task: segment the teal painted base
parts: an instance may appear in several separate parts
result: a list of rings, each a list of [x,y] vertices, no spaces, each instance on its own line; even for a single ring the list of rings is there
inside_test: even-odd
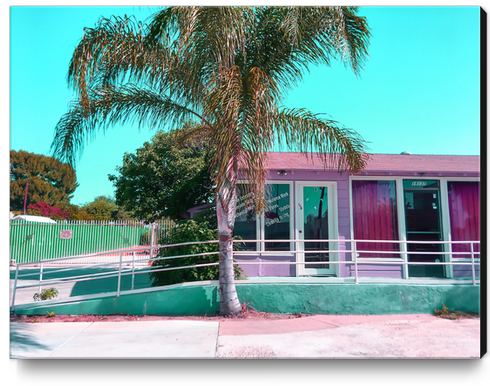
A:
[[[133,294],[122,294],[118,297],[109,297],[92,299],[56,304],[56,300],[43,302],[28,306],[20,305],[16,307],[15,313],[22,315],[44,315],[48,311],[60,315],[104,315],[119,314],[142,315],[202,315],[206,314],[214,316],[219,309],[218,287],[210,285],[206,286],[192,285],[155,291]]]
[[[336,284],[273,283],[261,284],[239,282],[236,286],[239,300],[258,311],[274,313],[339,314],[365,314],[369,315],[433,313],[435,309],[442,309],[443,304],[451,310],[480,312],[480,287],[471,285],[375,284]],[[218,286],[213,284],[197,284],[175,286],[157,291],[132,294],[122,294],[118,297],[101,298],[57,304],[48,301],[33,305],[16,307],[15,314],[44,315],[47,311],[59,314],[81,315],[85,314],[94,315],[124,314],[137,315],[215,315],[219,310]]]
[[[240,301],[247,303],[258,311],[265,311],[273,313],[294,313],[299,312],[309,314],[365,314],[369,315],[433,313],[435,309],[442,309],[443,303],[451,310],[480,312],[480,287],[469,285],[413,285],[391,284],[264,284],[262,285],[242,285],[236,286]]]

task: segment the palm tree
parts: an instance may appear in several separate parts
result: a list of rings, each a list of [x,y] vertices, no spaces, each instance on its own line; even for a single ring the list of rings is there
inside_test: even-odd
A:
[[[370,35],[366,20],[356,15],[356,7],[169,7],[157,12],[147,26],[129,17],[102,19],[91,29],[87,28],[73,55],[69,68],[68,81],[79,96],[56,126],[52,150],[56,156],[73,164],[75,155],[81,150],[87,137],[92,136],[96,130],[133,120],[139,124],[157,128],[176,126],[189,119],[195,121],[195,129],[210,138],[210,150],[213,154],[212,175],[215,183],[220,250],[220,314],[234,314],[242,310],[235,291],[232,252],[232,239],[236,207],[238,177],[247,180],[248,205],[255,205],[256,213],[261,214],[265,207],[264,195],[267,176],[267,155],[278,142],[307,155],[318,152],[325,165],[335,166],[340,171],[355,172],[364,168],[367,157],[365,143],[359,135],[334,121],[322,119],[306,110],[281,108],[279,104],[287,91],[297,84],[310,64],[330,66],[331,60],[340,59],[358,75],[365,59]]]

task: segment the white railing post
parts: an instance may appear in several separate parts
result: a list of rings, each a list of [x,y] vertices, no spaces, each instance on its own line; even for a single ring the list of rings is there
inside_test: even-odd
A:
[[[297,263],[299,254],[298,244],[298,241],[295,237],[294,244],[294,259]],[[302,271],[301,270],[301,267],[297,265],[295,267],[295,273],[297,277],[298,275],[298,270]]]
[[[131,288],[133,291],[134,287],[134,283],[135,273],[134,275],[135,267],[135,251],[133,251],[133,253],[132,258],[133,256],[132,263],[132,284]]]
[[[119,263],[118,278],[117,293],[117,297],[121,296],[120,295],[121,278],[122,266],[122,252],[121,250],[120,255]]]
[[[352,247],[353,253],[352,251],[353,255],[352,256],[354,260],[355,270],[355,284],[359,284],[358,274],[357,255],[356,240],[354,239],[352,243],[353,243],[353,249]]]
[[[408,244],[407,240],[404,240],[400,242],[400,251],[402,254],[404,263],[403,266],[403,274],[405,279],[408,280],[409,278],[409,271],[408,252]]]
[[[472,281],[473,285],[476,285],[475,270],[474,252],[474,243],[472,242],[470,243],[471,251],[471,258],[472,266],[471,264],[472,272]]]
[[[41,297],[41,287],[43,272],[43,264],[41,261],[40,265],[40,269],[39,286],[38,290],[39,300]]]
[[[155,226],[155,222],[154,221],[151,225],[150,243],[150,259],[154,258],[153,257],[153,253],[154,239]]]
[[[17,263],[16,270],[14,283],[13,292],[12,300],[11,309],[12,307],[12,312],[14,312],[15,298],[17,286],[18,278],[19,266]],[[10,281],[10,278],[9,279]]]
[[[449,262],[452,264],[447,267],[447,271],[450,271],[450,276],[448,274],[448,278],[449,277],[453,278],[453,267],[452,263],[454,262],[453,257],[453,250],[452,245],[453,245],[450,235],[449,238],[448,244],[449,254]]]

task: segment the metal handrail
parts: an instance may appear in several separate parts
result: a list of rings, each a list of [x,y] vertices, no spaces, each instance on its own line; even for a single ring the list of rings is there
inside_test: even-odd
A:
[[[479,240],[461,241],[428,241],[406,240],[369,240],[347,239],[276,239],[274,240],[234,240],[234,242],[247,243],[266,242],[270,243],[279,242],[283,243],[286,242],[294,243],[295,249],[284,251],[239,251],[238,254],[243,256],[252,255],[277,255],[278,253],[291,254],[316,253],[338,253],[351,254],[351,260],[337,261],[315,261],[315,260],[295,262],[240,262],[239,265],[264,264],[270,264],[309,265],[321,263],[337,265],[344,264],[354,264],[355,278],[355,283],[359,284],[358,269],[358,264],[391,265],[401,265],[405,266],[414,265],[433,265],[438,266],[467,265],[471,266],[472,274],[472,284],[476,286],[476,280],[475,265],[480,265],[479,261],[475,261],[475,255],[480,255],[480,251],[474,251],[474,244],[481,244]],[[451,247],[449,251],[410,251],[406,250],[384,251],[379,251],[357,250],[357,243],[373,243],[408,244],[447,244]],[[320,243],[340,243],[353,245],[351,249],[319,250],[306,250],[298,248],[298,242],[303,243],[313,242]],[[449,262],[409,262],[407,258],[408,254],[413,255],[449,255]],[[379,254],[399,254],[405,256],[399,261],[372,261],[372,257],[358,257],[360,253]],[[467,252],[462,251],[454,252],[452,248],[452,244],[469,244],[471,251]],[[465,263],[466,262],[457,261],[463,258],[453,258],[453,254],[462,255],[470,255],[471,262]]]
[[[358,264],[391,265],[439,265],[443,266],[458,265],[470,265],[472,270],[472,284],[476,286],[478,280],[476,279],[475,266],[481,264],[476,260],[475,255],[480,255],[479,251],[474,251],[474,245],[481,243],[477,241],[441,241],[427,242],[391,240],[366,240],[344,239],[308,240],[298,239],[296,240],[234,240],[235,243],[252,242],[294,242],[295,250],[291,251],[233,251],[239,255],[257,255],[285,253],[289,254],[306,253],[340,253],[351,254],[352,260],[336,261],[282,261],[266,262],[262,261],[246,262],[235,262],[234,265],[254,265],[258,264],[267,265],[308,265],[321,263],[325,264],[344,265],[355,264],[355,283],[359,285]],[[17,263],[16,268],[13,291],[12,306],[13,311],[15,304],[15,294],[17,289],[50,285],[71,282],[76,282],[92,280],[102,278],[118,277],[116,296],[120,296],[121,290],[121,277],[127,275],[133,275],[132,291],[134,287],[134,275],[149,272],[145,270],[140,272],[134,272],[134,263],[138,261],[150,261],[188,257],[195,257],[220,253],[212,252],[155,258],[136,259],[134,254],[136,250],[160,249],[188,245],[219,243],[218,239],[201,242],[188,242],[184,243],[127,249],[119,251],[119,261],[117,265],[117,269],[111,272],[67,277],[56,280],[51,279],[43,280],[43,263],[51,263],[51,259],[38,261],[36,264],[40,264],[39,283],[18,286],[18,279],[35,274],[19,275],[19,267],[31,265],[34,263]],[[393,243],[440,244],[470,244],[471,252],[455,252],[451,249],[448,253],[443,251],[437,252],[366,251],[358,250],[355,245],[359,242]],[[368,258],[359,259],[358,254],[363,253],[397,253],[405,255],[410,254],[420,254],[449,255],[450,262],[410,262],[406,259],[399,261],[373,261]],[[331,242],[352,243],[352,249],[306,251],[298,249],[298,242]],[[153,269],[150,272],[157,272],[217,265],[220,263],[208,263],[176,267]],[[470,254],[470,262],[460,262],[458,258],[453,258],[452,254]],[[88,265],[83,267],[97,268],[110,265],[114,266],[114,263],[101,263]],[[133,252],[132,260],[123,260],[123,254]],[[56,259],[56,261],[69,261],[80,256]],[[123,263],[133,263],[132,268],[123,270]],[[57,270],[57,273],[69,271],[72,267],[67,269]],[[105,253],[101,252],[96,254],[86,255],[87,258]]]

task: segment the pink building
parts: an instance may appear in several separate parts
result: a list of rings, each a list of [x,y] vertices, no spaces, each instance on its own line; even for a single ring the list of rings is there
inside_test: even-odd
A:
[[[266,213],[259,218],[252,208],[246,208],[238,201],[235,235],[254,241],[243,243],[234,258],[249,277],[265,277],[326,276],[340,278],[354,277],[356,270],[358,278],[467,278],[472,277],[471,266],[467,265],[433,263],[466,263],[480,258],[480,156],[421,155],[403,154],[396,155],[372,154],[365,170],[357,174],[339,173],[335,170],[326,170],[320,160],[311,161],[299,153],[269,153],[269,189]],[[420,264],[407,265],[406,261]],[[454,243],[472,241],[476,243]],[[244,264],[253,262],[262,264]]]

